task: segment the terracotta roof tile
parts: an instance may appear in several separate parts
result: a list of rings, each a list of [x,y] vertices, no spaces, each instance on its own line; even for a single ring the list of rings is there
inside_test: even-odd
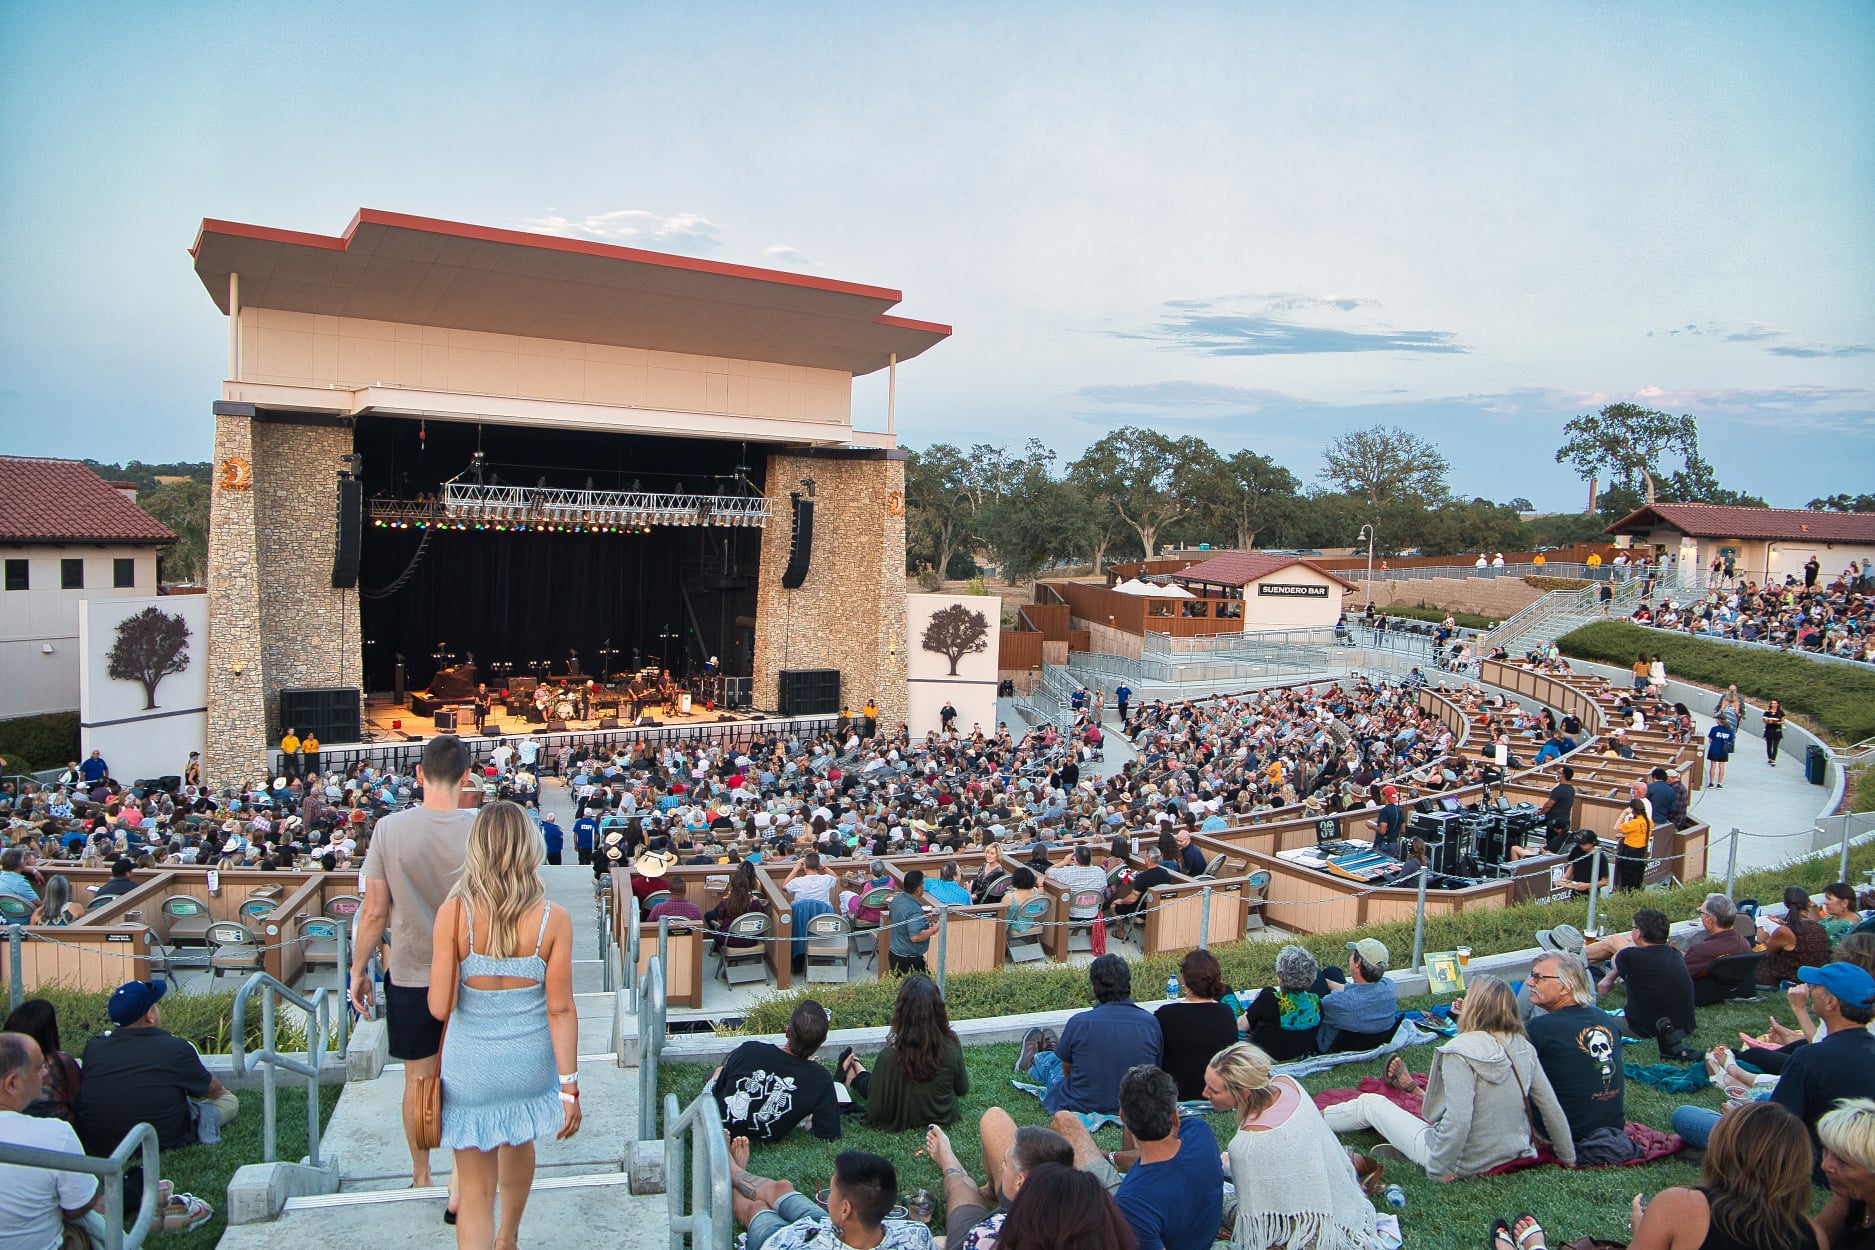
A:
[[[1637,510],[1604,530],[1607,534],[1651,528],[1654,520],[1694,537],[1857,543],[1875,543],[1875,513],[1849,513],[1688,503],[1658,503]]]
[[[1297,556],[1257,552],[1230,551],[1219,554],[1171,575],[1174,580],[1209,582],[1215,584],[1242,586],[1294,565],[1300,564],[1347,587],[1353,587],[1348,581]]]
[[[80,462],[60,459],[0,456],[0,541],[59,541],[161,543],[175,541],[175,534]]]

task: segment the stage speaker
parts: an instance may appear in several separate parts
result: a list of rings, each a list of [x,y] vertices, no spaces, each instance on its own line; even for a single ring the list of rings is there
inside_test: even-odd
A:
[[[615,730],[620,728],[620,721],[615,717],[605,717],[600,720],[597,727],[602,730]]]
[[[547,727],[548,732],[567,732],[568,729],[567,722],[557,719],[550,722]]]
[[[457,729],[457,714],[454,708],[444,708],[436,711],[434,715],[434,724],[437,731],[454,734]]]
[[[342,477],[338,483],[337,506],[337,528],[332,580],[333,588],[353,588],[357,583],[360,563],[363,495],[363,483],[351,477]]]
[[[279,707],[282,726],[293,726],[302,738],[312,734],[325,746],[361,742],[361,695],[356,687],[281,689]]]
[[[734,715],[722,714],[717,717],[718,723],[728,723],[735,722],[737,719]]]
[[[797,492],[792,494],[793,512],[789,560],[782,577],[782,588],[792,590],[802,587],[809,570],[813,531],[814,501],[803,497]]]
[[[492,722],[485,722],[483,727],[482,736],[486,738],[500,738],[504,736],[504,732],[503,728],[500,724]]]
[[[658,727],[662,725],[662,722],[652,715],[646,714],[639,717],[636,723],[638,727]]]
[[[782,670],[779,675],[778,708],[782,716],[802,716],[833,715],[839,711],[841,692],[841,674],[839,670],[821,669],[817,670]]]

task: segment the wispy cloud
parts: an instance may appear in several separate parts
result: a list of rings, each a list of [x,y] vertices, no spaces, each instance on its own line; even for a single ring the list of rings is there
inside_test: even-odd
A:
[[[797,269],[805,269],[813,264],[808,257],[798,249],[785,243],[774,243],[764,249],[764,256],[769,263]]]
[[[551,215],[523,220],[521,228],[532,232],[661,250],[689,253],[714,252],[720,245],[717,224],[697,213],[659,214],[648,210],[626,209],[574,217]]]
[[[1845,358],[1875,355],[1875,346],[1860,344],[1781,344],[1765,349],[1771,354],[1784,357],[1801,358]]]
[[[1176,300],[1163,303],[1156,323],[1146,330],[1105,332],[1115,337],[1155,343],[1165,349],[1189,351],[1212,356],[1244,356],[1397,352],[1413,354],[1456,354],[1470,350],[1450,331],[1400,329],[1376,323],[1370,316],[1352,320],[1350,315],[1378,305],[1374,300],[1358,297],[1266,293],[1206,300]]]
[[[1315,402],[1274,390],[1245,387],[1187,379],[1170,379],[1152,382],[1085,386],[1067,394],[1076,420],[1097,425],[1212,425],[1317,406]]]
[[[1759,322],[1728,323],[1724,322],[1692,323],[1658,332],[1649,331],[1646,337],[1685,338],[1707,338],[1726,343],[1747,343],[1764,344],[1763,350],[1768,354],[1788,358],[1808,359],[1821,358],[1849,358],[1875,355],[1875,346],[1864,344],[1843,344],[1820,342],[1783,342],[1792,337],[1790,332]]]

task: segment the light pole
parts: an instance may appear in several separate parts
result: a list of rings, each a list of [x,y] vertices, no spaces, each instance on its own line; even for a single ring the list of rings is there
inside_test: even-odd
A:
[[[1368,545],[1367,562],[1366,597],[1366,606],[1371,607],[1372,589],[1371,585],[1373,568],[1373,548],[1375,533],[1372,523],[1362,525],[1360,534],[1356,537],[1365,537]]]

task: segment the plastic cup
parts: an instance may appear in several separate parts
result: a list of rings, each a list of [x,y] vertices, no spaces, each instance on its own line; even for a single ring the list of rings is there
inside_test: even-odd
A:
[[[1460,946],[1455,949],[1460,967],[1468,967],[1472,952],[1470,946]]]

